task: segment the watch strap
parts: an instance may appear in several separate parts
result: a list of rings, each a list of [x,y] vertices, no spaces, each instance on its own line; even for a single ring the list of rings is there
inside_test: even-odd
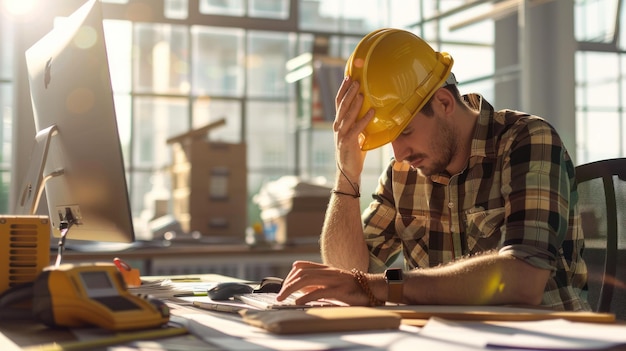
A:
[[[403,300],[403,285],[402,269],[388,269],[385,273],[385,277],[387,284],[388,291],[387,296],[387,301],[394,303],[401,303]]]

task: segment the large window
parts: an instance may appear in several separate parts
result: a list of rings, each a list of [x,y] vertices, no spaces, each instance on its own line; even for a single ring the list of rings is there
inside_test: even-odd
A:
[[[13,120],[13,91],[12,87],[13,75],[13,52],[12,48],[13,40],[12,29],[9,21],[6,20],[8,15],[5,11],[0,10],[0,149],[0,213],[7,213],[9,209],[8,203],[10,184],[11,153],[12,149],[12,136],[11,136]]]
[[[227,124],[210,132],[210,138],[230,142],[245,142],[248,147],[248,172],[249,224],[258,221],[259,211],[251,199],[265,183],[284,175],[299,175],[310,179],[322,177],[332,181],[335,171],[333,135],[329,124],[310,124],[310,109],[300,107],[302,95],[296,84],[285,79],[288,72],[287,61],[302,54],[312,52],[316,38],[328,38],[327,56],[345,60],[363,35],[375,29],[387,26],[407,28],[422,36],[438,50],[447,51],[459,58],[454,69],[463,91],[478,90],[491,99],[493,88],[492,22],[487,21],[460,29],[450,28],[464,17],[460,14],[437,19],[435,15],[464,4],[465,0],[426,1],[414,0],[237,0],[222,1],[200,0],[198,8],[190,8],[187,0],[154,0],[152,9],[141,8],[143,3],[120,0],[109,0],[104,3],[105,29],[117,113],[134,216],[139,216],[146,208],[147,194],[170,189],[171,150],[165,141],[170,137],[224,118]],[[2,20],[0,27],[2,38],[0,45],[0,102],[3,106],[1,175],[0,184],[0,209],[6,209],[8,199],[2,189],[8,187],[9,164],[7,159],[11,142],[11,58],[10,30]],[[363,206],[371,200],[368,195],[391,154],[389,146],[369,152],[362,180]],[[120,14],[133,13],[138,20],[130,21]],[[153,9],[163,9],[163,13],[154,13]],[[330,102],[334,106],[334,91]]]
[[[170,186],[171,149],[165,142],[170,137],[224,118],[227,124],[210,132],[211,139],[229,142],[245,142],[248,146],[248,199],[252,198],[265,183],[284,175],[332,179],[335,173],[333,138],[329,123],[311,123],[312,111],[310,85],[286,81],[288,60],[313,51],[318,39],[327,39],[326,55],[344,61],[363,35],[383,26],[407,28],[420,35],[440,51],[448,51],[455,59],[454,70],[462,92],[479,91],[496,106],[494,87],[494,17],[483,19],[494,7],[491,1],[441,0],[429,1],[409,0],[152,0],[150,9],[142,2],[123,0],[104,0],[108,50],[119,125],[134,215],[139,217],[146,208],[149,193],[168,193]],[[623,19],[626,0],[575,0],[575,33],[578,45],[576,56],[576,117],[577,163],[626,155],[626,63]],[[5,0],[0,3],[0,199],[0,213],[8,213],[12,150],[14,146],[13,130],[20,121],[16,116],[15,101],[24,101],[29,96],[15,96],[15,39],[12,14],[29,1]],[[369,200],[368,193],[391,154],[389,146],[368,153],[362,181],[364,207]],[[252,201],[248,201],[249,224],[258,221],[259,212]],[[79,6],[83,1],[73,0]]]
[[[625,0],[577,0],[576,5],[576,37],[579,43],[579,49],[576,55],[576,102],[577,146],[578,164],[609,158],[622,157],[626,154],[626,63],[623,19],[625,12]]]
[[[288,60],[303,53],[312,52],[315,37],[326,36],[330,42],[326,55],[346,59],[363,35],[372,30],[386,26],[407,27],[421,20],[423,9],[420,1],[388,0],[301,1],[297,2],[299,23],[290,23],[289,14],[294,12],[289,1],[201,1],[198,9],[189,8],[187,2],[165,2],[164,22],[143,22],[109,21],[107,28],[118,33],[115,37],[132,38],[120,43],[108,42],[109,50],[114,52],[113,76],[118,106],[124,119],[120,126],[129,130],[122,132],[127,163],[133,210],[137,215],[145,207],[146,193],[171,186],[167,167],[171,161],[166,138],[223,118],[227,124],[209,133],[211,138],[231,142],[245,142],[248,146],[248,187],[250,200],[265,183],[284,175],[296,174],[310,179],[322,177],[331,181],[335,173],[333,138],[329,124],[308,124],[310,109],[299,109],[300,92],[296,83],[286,81]],[[368,154],[363,181],[364,193],[372,189],[390,154],[388,147]],[[431,39],[436,46],[454,49],[467,49],[455,38],[454,43],[436,42],[439,38],[434,27]],[[249,222],[258,220],[258,208],[249,200]],[[467,47],[470,52],[484,51],[489,43],[473,43]],[[491,61],[488,54],[482,68],[489,73]],[[276,26],[266,25],[266,19],[275,20]],[[364,195],[363,206],[370,200]],[[172,22],[168,18],[181,19]]]

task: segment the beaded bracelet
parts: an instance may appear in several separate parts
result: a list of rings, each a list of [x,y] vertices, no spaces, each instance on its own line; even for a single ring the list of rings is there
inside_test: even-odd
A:
[[[351,271],[355,279],[361,288],[365,293],[368,297],[369,301],[369,306],[381,306],[385,304],[385,302],[375,297],[373,293],[370,288],[367,278],[363,272],[355,268],[354,267]]]

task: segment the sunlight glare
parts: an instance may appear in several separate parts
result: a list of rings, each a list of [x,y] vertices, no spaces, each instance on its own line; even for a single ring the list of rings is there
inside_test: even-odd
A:
[[[488,283],[484,292],[484,296],[482,296],[482,300],[478,302],[482,304],[489,302],[495,295],[502,293],[505,287],[502,281],[502,277],[500,273],[493,273],[495,274],[488,279]]]
[[[2,0],[1,6],[10,16],[14,16],[16,17],[24,15],[30,12],[34,9],[36,4],[39,0]]]

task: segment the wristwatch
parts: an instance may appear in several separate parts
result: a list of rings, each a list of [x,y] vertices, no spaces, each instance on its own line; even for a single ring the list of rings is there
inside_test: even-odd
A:
[[[403,299],[403,272],[401,268],[388,268],[384,274],[387,284],[388,290],[388,294],[387,301],[395,303],[401,303]]]

